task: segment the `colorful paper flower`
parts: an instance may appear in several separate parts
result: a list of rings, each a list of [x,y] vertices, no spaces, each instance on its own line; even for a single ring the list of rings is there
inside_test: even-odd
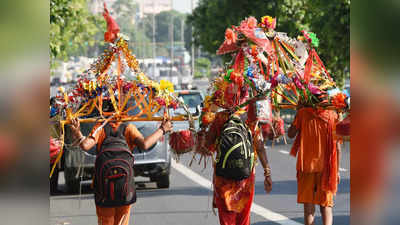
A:
[[[322,91],[316,86],[310,82],[311,83],[308,83],[307,87],[310,91],[312,94],[317,95],[322,94]]]
[[[227,44],[229,44],[236,43],[237,39],[237,37],[235,33],[232,29],[228,28],[227,28],[225,32],[225,40]]]
[[[315,33],[303,30],[302,32],[307,41],[314,47],[318,47],[319,45],[319,40],[316,35]]]
[[[339,109],[341,108],[345,108],[347,106],[345,101],[347,96],[343,93],[339,93],[337,94],[331,99],[331,103],[334,107]]]
[[[249,66],[247,70],[247,75],[248,77],[253,78],[254,77],[253,68]]]
[[[212,123],[215,119],[215,113],[211,112],[206,112],[202,117],[202,124],[204,125],[208,125]]]
[[[293,81],[297,88],[302,89],[304,89],[305,88],[297,76],[294,76],[293,79]]]
[[[261,22],[261,26],[268,29],[273,29],[271,30],[275,29],[276,25],[276,18],[273,18],[269,16],[264,16],[263,18],[262,16]]]
[[[163,91],[167,92],[172,93],[174,92],[174,88],[173,84],[169,81],[165,80],[161,80],[160,83],[160,90]]]
[[[234,83],[240,87],[244,86],[243,85],[244,80],[243,76],[239,73],[235,71],[234,71],[230,73],[230,80]]]
[[[247,24],[250,29],[256,28],[257,27],[257,23],[258,23],[256,18],[252,16],[247,19]]]

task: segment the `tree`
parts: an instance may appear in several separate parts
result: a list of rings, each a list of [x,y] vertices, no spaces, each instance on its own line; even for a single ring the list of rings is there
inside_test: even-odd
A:
[[[138,57],[145,58],[151,56],[151,48],[146,46],[150,46],[151,39],[144,34],[145,27],[144,27],[142,22],[139,18],[139,8],[138,4],[131,0],[116,0],[112,5],[112,11],[115,16],[116,21],[119,25],[122,33],[127,36],[130,40],[130,45],[133,49],[133,51]]]
[[[277,30],[287,32],[289,36],[296,37],[304,29],[316,33],[320,40],[320,45],[317,51],[328,69],[339,84],[350,74],[344,71],[349,68],[349,47],[350,43],[349,29],[350,25],[349,16],[350,0],[312,0],[308,1],[292,0],[273,0],[269,1],[261,0],[244,1],[238,0],[200,0],[198,7],[196,7],[192,14],[188,16],[187,27],[194,26],[193,36],[195,45],[200,46],[211,54],[215,55],[216,51],[224,40],[225,29],[233,25],[239,25],[240,21],[249,16],[255,16],[258,20],[265,15],[269,15],[277,18]]]
[[[157,55],[168,56],[170,51],[170,29],[171,19],[173,19],[174,42],[176,47],[176,42],[181,41],[181,21],[186,19],[186,14],[178,13],[180,12],[173,10],[168,11],[164,11],[159,13],[155,15],[155,40],[157,43]],[[148,14],[141,22],[144,28],[146,36],[152,41],[153,30],[152,15]]]
[[[169,10],[171,11],[164,11],[159,13],[155,15],[156,30],[155,34],[156,42],[168,42],[170,41],[170,37],[169,32],[171,19],[173,19],[174,29],[174,40],[181,40],[181,19],[185,20],[186,15],[174,10]],[[146,36],[151,37],[152,37],[152,15],[148,14],[146,18]]]
[[[194,77],[197,78],[206,77],[210,76],[211,62],[209,59],[201,57],[202,58],[197,58],[195,61],[195,72]]]
[[[94,15],[89,12],[86,1],[84,0],[50,0],[50,41],[49,46],[50,52],[51,66],[55,66],[55,60],[61,60],[66,61],[72,56],[83,55],[87,51],[88,47],[93,46],[99,42],[94,37],[96,34],[105,30],[105,23],[100,15]]]

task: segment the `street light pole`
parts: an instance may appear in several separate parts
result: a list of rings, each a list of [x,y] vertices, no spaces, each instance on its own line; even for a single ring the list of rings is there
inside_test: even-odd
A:
[[[170,53],[171,59],[170,74],[169,72],[170,80],[172,77],[172,72],[174,64],[174,17],[172,13],[171,14],[170,31],[170,36],[171,48]],[[171,9],[173,9],[173,0],[170,0],[171,4]]]
[[[155,79],[155,72],[156,60],[155,43],[156,43],[155,40],[155,4],[154,0],[152,2],[153,7],[152,20],[152,47],[153,63],[153,79]]]
[[[193,26],[192,24],[191,31],[191,65],[192,77],[194,77],[194,62],[195,58],[194,53],[194,45],[193,30]],[[191,10],[193,14],[194,4],[194,0],[191,0]]]

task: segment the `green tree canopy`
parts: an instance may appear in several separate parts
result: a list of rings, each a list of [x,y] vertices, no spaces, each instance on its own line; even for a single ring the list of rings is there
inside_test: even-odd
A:
[[[71,56],[84,55],[85,50],[90,46],[94,46],[98,41],[94,37],[96,34],[105,30],[105,23],[101,15],[94,15],[90,13],[87,4],[86,0],[50,0],[50,44],[49,42],[51,63],[53,66],[55,60],[66,60]]]
[[[168,42],[170,41],[169,30],[171,18],[173,18],[174,28],[174,40],[177,41],[181,41],[181,20],[185,20],[187,15],[174,10],[169,10],[171,11],[164,11],[159,13],[155,15],[155,22],[156,26],[155,33],[156,42]],[[146,29],[146,36],[151,38],[152,36],[152,15],[147,15],[147,16],[144,23],[145,23]]]
[[[206,77],[210,76],[211,62],[208,58],[200,57],[195,60],[195,72],[194,77],[197,78]]]
[[[243,1],[239,0],[200,0],[198,6],[188,18],[188,27],[193,25],[194,29],[193,36],[195,45],[202,46],[205,51],[215,55],[217,49],[224,40],[225,29],[234,25],[239,25],[240,21],[249,16],[255,16],[259,21],[262,16],[269,15],[277,18],[277,31],[287,32],[289,36],[295,37],[301,34],[300,31],[304,29],[316,33],[320,41],[320,45],[317,51],[328,69],[339,84],[343,82],[344,78],[349,76],[349,72],[350,32],[349,28],[350,24],[350,0],[312,0],[308,1],[292,0],[272,0],[268,1],[262,0]]]

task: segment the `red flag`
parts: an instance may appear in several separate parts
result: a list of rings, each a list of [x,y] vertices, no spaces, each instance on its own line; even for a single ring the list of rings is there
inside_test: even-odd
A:
[[[104,3],[104,10],[103,15],[107,23],[107,30],[104,35],[104,40],[107,42],[113,43],[117,37],[118,32],[119,34],[120,29],[118,25],[114,19],[111,16],[106,6],[106,3]]]

